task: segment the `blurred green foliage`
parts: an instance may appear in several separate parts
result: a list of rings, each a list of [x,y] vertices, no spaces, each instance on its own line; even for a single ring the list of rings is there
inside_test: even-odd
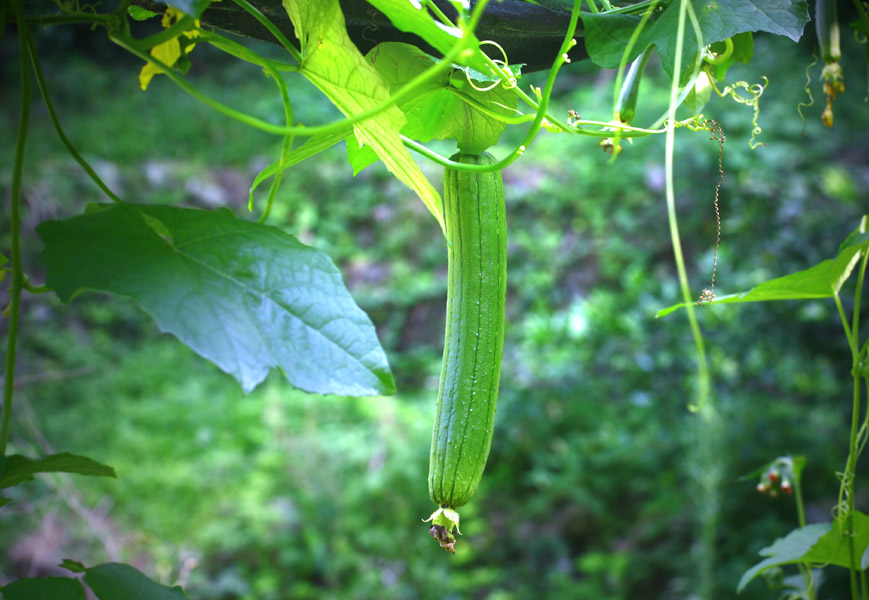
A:
[[[46,574],[65,556],[87,563],[121,559],[168,583],[184,582],[192,599],[534,598],[589,599],[735,597],[735,584],[761,548],[797,524],[790,499],[769,500],[737,477],[788,451],[808,456],[805,488],[809,521],[829,520],[847,447],[850,359],[833,303],[785,303],[703,309],[700,316],[713,369],[715,414],[705,420],[685,410],[693,394],[695,357],[683,316],[654,320],[654,312],[679,300],[663,201],[663,138],[637,139],[612,166],[592,138],[546,135],[504,173],[508,206],[508,326],[495,442],[480,491],[464,512],[457,557],[438,550],[420,520],[431,512],[426,475],[444,322],[447,257],[439,229],[424,207],[377,165],[352,178],[342,146],[288,171],[270,221],[334,257],[354,295],[378,327],[400,388],[398,396],[363,399],[311,396],[290,389],[278,374],[245,398],[234,381],[155,328],[131,302],[92,294],[62,306],[52,295],[26,296],[13,447],[32,454],[51,449],[85,454],[117,468],[117,482],[52,476],[13,490],[14,502],[0,511],[0,577]],[[734,292],[829,258],[866,209],[868,116],[857,94],[838,99],[835,129],[822,128],[817,105],[804,126],[795,112],[812,43],[758,37],[754,64],[733,66],[731,77],[772,81],[761,101],[762,150],[749,150],[751,111],[725,100],[712,100],[705,112],[724,126],[726,183],[722,189],[723,236],[716,291]],[[242,127],[194,103],[162,77],[140,92],[135,61],[118,58],[116,49],[90,41],[89,53],[78,51],[78,38],[46,33],[44,67],[68,135],[116,191],[128,201],[230,207],[246,218],[247,189],[257,170],[278,156],[280,140]],[[36,104],[26,167],[26,269],[40,281],[39,245],[32,228],[44,219],[68,217],[101,197],[57,141],[42,107]],[[677,203],[691,281],[697,293],[709,283],[715,234],[713,188],[717,175],[718,146],[705,135],[678,131]],[[280,101],[261,72],[197,48],[190,75],[206,90],[230,103],[279,121]],[[565,70],[555,108],[609,121],[612,78],[581,62]],[[0,44],[2,117],[7,126],[0,129],[0,187],[8,194],[16,101],[15,44],[10,34]],[[667,89],[654,60],[642,90],[636,124],[648,122],[665,109]],[[310,88],[297,88],[296,112],[308,124],[335,116]],[[858,90],[862,70],[856,51],[847,45],[846,74]],[[741,597],[774,598],[777,594],[754,582]],[[841,582],[833,571],[823,590],[832,598]],[[495,155],[520,139],[509,131]],[[422,165],[433,181],[440,181],[439,169]]]

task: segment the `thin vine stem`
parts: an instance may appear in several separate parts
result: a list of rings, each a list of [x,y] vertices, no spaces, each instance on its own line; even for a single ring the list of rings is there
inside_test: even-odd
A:
[[[527,123],[534,120],[535,114],[523,114],[516,116],[505,115],[496,111],[478,100],[455,88],[445,88],[459,97],[463,101],[488,116],[507,124],[516,125]],[[591,120],[576,120],[573,125],[567,125],[557,121],[547,121],[566,133],[572,133],[586,135],[592,137],[612,137],[612,131],[606,130],[594,131],[580,128],[581,125],[589,125],[612,128],[614,124],[606,122]],[[644,137],[655,134],[665,133],[666,129],[648,129],[627,125],[623,125],[617,128],[623,132],[623,137]]]
[[[213,31],[201,30],[198,39],[206,42],[218,49],[238,59],[263,68],[271,68],[277,71],[284,72],[298,72],[301,68],[297,65],[274,60],[263,57],[243,45]]]
[[[258,9],[245,0],[233,0],[238,6],[242,8],[250,14],[266,28],[297,61],[301,64],[303,57],[301,53],[280,30],[275,26],[273,22],[269,19]]]
[[[627,6],[614,8],[611,10],[606,11],[606,14],[638,14],[646,10],[649,5],[653,3],[660,3],[660,7],[668,6],[671,4],[670,0],[644,0],[644,1],[633,4]]]
[[[696,404],[690,402],[688,407],[693,413],[701,410],[706,404],[708,400],[710,385],[704,342],[693,304],[682,251],[675,207],[674,174],[675,131],[676,125],[675,114],[678,106],[679,78],[687,17],[690,6],[688,0],[680,0],[674,63],[674,74],[670,92],[669,118],[667,123],[665,161],[667,215],[680,286],[697,354],[698,364],[698,400]]]
[[[7,350],[6,354],[2,420],[0,420],[0,456],[5,456],[11,427],[11,415],[14,395],[17,340],[20,321],[20,307],[24,279],[21,251],[21,189],[24,155],[27,138],[32,90],[31,74],[27,49],[28,28],[24,13],[23,2],[15,2],[17,20],[19,31],[21,82],[20,109],[12,176],[10,217],[11,273],[9,321],[7,336]]]
[[[81,155],[66,135],[62,128],[51,98],[32,37],[26,29],[20,34],[24,37],[34,74],[50,119],[58,136],[71,155],[103,193],[116,203],[123,203],[122,199],[115,194],[102,180],[89,164]]]
[[[802,489],[802,473],[795,471],[794,494],[799,528],[806,527],[806,520],[803,493]],[[814,589],[813,573],[810,567],[802,563],[798,563],[798,568],[803,578],[805,588],[808,595],[808,600],[816,600],[816,595]]]
[[[275,174],[268,194],[265,208],[262,214],[258,220],[259,223],[264,223],[268,218],[272,209],[277,193],[281,183],[285,164],[291,149],[294,137],[290,135],[286,135],[283,140],[278,170]],[[280,73],[267,67],[268,74],[276,81],[279,88],[284,110],[286,124],[291,125],[293,121],[293,112],[286,83]]]
[[[434,14],[434,16],[440,20],[442,24],[446,25],[448,27],[456,27],[456,26],[437,5],[436,3],[430,0],[426,0],[425,4],[428,9]]]

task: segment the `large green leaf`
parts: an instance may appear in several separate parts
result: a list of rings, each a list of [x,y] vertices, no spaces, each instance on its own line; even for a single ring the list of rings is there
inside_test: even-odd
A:
[[[114,469],[87,457],[67,453],[53,454],[40,459],[33,459],[20,455],[12,455],[5,457],[2,473],[0,477],[0,489],[7,488],[32,479],[34,474],[38,473],[61,472],[92,476],[117,477]]]
[[[787,37],[798,42],[809,19],[807,2],[799,0],[690,0],[698,19],[705,45],[721,41],[740,33],[763,31]],[[581,16],[585,29],[585,43],[589,56],[594,63],[607,68],[618,67],[627,44],[641,17],[637,15],[610,15],[603,13],[596,14],[583,12]],[[672,75],[674,62],[678,24],[679,2],[673,2],[658,16],[649,21],[633,47],[628,59],[632,60],[650,44],[654,44],[666,71]],[[699,48],[693,29],[688,22],[685,33],[682,62],[682,75],[686,71]]]
[[[516,95],[500,84],[487,91],[479,91],[493,84],[470,78],[462,71],[447,72],[422,86],[417,95],[401,103],[401,107],[407,118],[407,123],[400,132],[408,137],[422,141],[434,139],[456,139],[460,150],[478,155],[496,143],[505,128],[505,123],[484,113],[464,100],[462,95],[478,102],[495,112],[507,116],[515,116]],[[396,42],[380,43],[369,53],[368,58],[391,88],[396,89],[405,82],[422,72],[433,64],[433,59],[414,46]]]
[[[385,14],[396,28],[419,36],[434,48],[443,54],[447,54],[462,37],[462,31],[456,28],[448,27],[437,21],[421,3],[408,0],[368,0],[372,5]],[[478,40],[470,33],[470,41],[469,47],[473,52],[459,58],[462,64],[483,71],[487,71],[486,63],[483,59]]]
[[[46,578],[30,578],[20,579],[8,584],[2,588],[2,595],[5,600],[86,600],[85,592],[81,583],[78,579],[59,577],[50,577]]]
[[[741,592],[748,583],[764,571],[772,567],[799,562],[809,551],[812,547],[823,535],[831,530],[832,525],[828,523],[809,525],[805,527],[791,531],[786,537],[778,539],[771,545],[760,550],[759,555],[768,557],[758,563],[745,572],[738,583],[737,590]]]
[[[389,88],[371,64],[367,62],[347,34],[343,15],[338,0],[282,0],[302,44],[303,59],[300,71],[330,99],[340,111],[349,117],[373,108],[390,98]],[[402,143],[399,133],[406,121],[401,109],[393,105],[372,117],[354,125],[354,133],[359,143],[371,147],[390,172],[414,191],[444,228],[443,211],[440,197]]]
[[[164,206],[124,205],[110,206],[60,222],[47,221],[37,228],[46,245],[43,259],[48,269],[47,282],[65,302],[86,290],[99,290],[133,298],[157,320],[157,324],[237,379],[248,392],[265,378],[271,367],[280,367],[293,385],[307,391],[361,396],[394,393],[394,381],[372,323],[348,293],[336,268],[326,255],[276,228],[237,219],[228,210],[206,211]]]
[[[869,251],[869,238],[866,234],[868,217],[864,216],[859,226],[840,247],[839,253],[835,258],[824,261],[808,269],[762,283],[748,291],[715,298],[713,305],[763,301],[813,299],[830,298],[837,294],[849,277],[861,258],[863,252]],[[663,317],[686,305],[682,303],[658,311],[656,317]]]
[[[764,571],[772,567],[801,562],[810,565],[835,565],[849,568],[851,559],[848,536],[843,535],[838,523],[824,523],[810,525],[790,532],[785,538],[777,540],[774,544],[760,550],[759,554],[766,558],[749,569],[741,578],[738,585],[738,591],[742,590],[749,582]],[[869,546],[869,516],[855,510],[853,514],[854,532],[854,551],[856,560],[860,561]]]
[[[834,523],[828,532],[824,534],[803,558],[804,562],[814,564],[830,564],[850,568],[850,541],[848,536],[843,535],[838,523]],[[858,563],[869,545],[869,516],[855,510],[853,517],[854,534],[853,539],[856,559]]]
[[[164,586],[151,580],[130,565],[118,563],[109,563],[86,569],[84,579],[85,583],[90,587],[99,600],[187,600],[188,597],[179,586],[171,587]]]

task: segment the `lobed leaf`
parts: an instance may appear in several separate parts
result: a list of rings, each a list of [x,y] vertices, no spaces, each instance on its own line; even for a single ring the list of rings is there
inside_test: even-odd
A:
[[[373,324],[352,299],[332,261],[324,254],[276,228],[235,218],[229,210],[207,211],[173,207],[124,204],[107,206],[67,220],[43,222],[37,230],[47,246],[42,258],[48,268],[47,281],[64,302],[87,290],[104,291],[132,298],[154,317],[160,327],[236,378],[247,393],[263,380],[271,367],[280,367],[293,385],[306,391],[357,396],[394,393],[395,387],[384,351],[380,347]]]
[[[763,31],[787,37],[795,42],[799,40],[809,19],[807,2],[800,0],[691,0],[691,4],[697,16],[705,45],[719,42],[741,33]],[[582,12],[581,16],[585,29],[585,43],[589,56],[594,63],[606,68],[618,67],[627,44],[641,17],[637,15],[630,15]],[[655,44],[665,70],[672,76],[678,27],[679,2],[674,2],[648,22],[628,57],[630,62],[650,44]],[[681,81],[690,67],[694,57],[700,49],[691,24],[686,27],[683,50]]]

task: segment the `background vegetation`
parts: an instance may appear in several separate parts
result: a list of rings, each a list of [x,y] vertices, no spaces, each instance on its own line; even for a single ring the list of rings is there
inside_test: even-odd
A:
[[[832,302],[764,304],[701,310],[714,375],[716,416],[706,424],[688,412],[695,358],[683,315],[655,321],[653,313],[679,299],[663,203],[663,139],[637,140],[612,166],[593,140],[546,134],[506,173],[509,242],[508,325],[496,436],[481,490],[464,513],[459,553],[449,558],[432,542],[420,520],[431,512],[426,486],[429,439],[440,365],[446,289],[446,253],[438,227],[421,203],[374,165],[353,179],[341,146],[289,171],[270,221],[334,257],[354,295],[376,324],[400,387],[397,396],[362,399],[310,396],[290,389],[278,374],[246,398],[233,380],[164,334],[132,303],[91,294],[64,306],[52,295],[28,296],[24,311],[13,449],[35,454],[52,449],[85,454],[117,468],[119,480],[51,476],[13,491],[15,501],[0,512],[0,535],[9,549],[0,558],[0,581],[53,572],[64,556],[90,563],[121,559],[166,582],[184,583],[193,599],[397,598],[653,598],[734,597],[736,581],[761,548],[796,525],[792,500],[762,497],[740,476],[789,451],[809,457],[804,477],[810,522],[829,519],[847,449],[850,358]],[[853,40],[844,39],[847,93],[837,101],[834,130],[820,125],[822,95],[804,126],[796,111],[814,36],[800,44],[758,36],[752,68],[733,67],[733,78],[772,80],[761,102],[762,149],[749,150],[750,109],[717,99],[704,112],[724,125],[726,183],[722,191],[723,240],[716,291],[734,292],[830,258],[867,208],[869,116],[862,101],[865,76]],[[256,172],[279,154],[280,140],[223,119],[158,77],[143,94],[136,78],[140,65],[84,29],[58,28],[43,34],[39,51],[68,135],[114,190],[129,201],[246,209],[247,189]],[[32,228],[44,219],[69,217],[101,197],[57,140],[38,102],[27,157],[25,222],[29,272],[40,280],[39,245]],[[705,133],[678,132],[678,210],[694,288],[707,287],[715,235],[713,196],[718,150]],[[203,49],[194,51],[191,77],[213,94],[279,121],[281,102],[260,72]],[[555,108],[605,120],[611,118],[612,75],[576,62],[565,70]],[[0,42],[0,186],[8,196],[15,114],[17,44],[8,32]],[[667,92],[654,74],[644,83],[637,124],[664,112]],[[331,109],[312,92],[308,103],[295,105],[305,124],[327,119]],[[761,581],[748,586],[743,598],[774,598]],[[839,598],[836,577],[821,588],[821,597]],[[423,164],[434,182],[440,170]]]

